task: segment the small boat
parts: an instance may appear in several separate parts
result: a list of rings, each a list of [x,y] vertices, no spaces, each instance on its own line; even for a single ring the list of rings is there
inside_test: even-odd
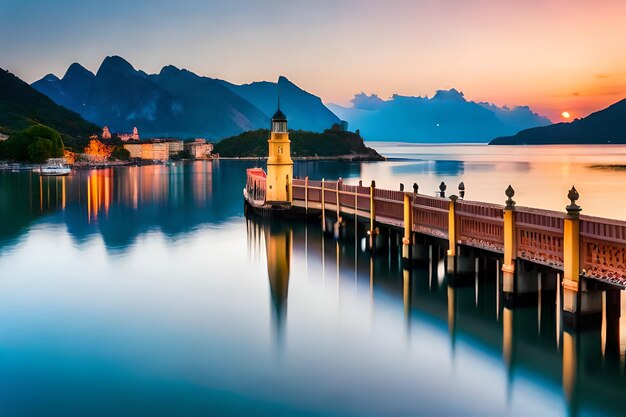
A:
[[[40,175],[45,176],[63,176],[71,174],[71,168],[68,167],[61,164],[56,165],[50,165],[42,167],[39,171]]]

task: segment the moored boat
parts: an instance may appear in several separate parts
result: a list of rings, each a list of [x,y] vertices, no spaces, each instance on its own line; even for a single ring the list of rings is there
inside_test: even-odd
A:
[[[57,165],[49,165],[41,167],[39,170],[40,175],[47,176],[63,176],[71,174],[71,168],[60,164]]]

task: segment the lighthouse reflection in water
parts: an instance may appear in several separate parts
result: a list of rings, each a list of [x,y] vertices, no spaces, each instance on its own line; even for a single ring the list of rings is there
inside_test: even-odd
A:
[[[273,329],[277,343],[283,343],[287,314],[287,303],[292,252],[293,230],[287,222],[278,222],[260,218],[252,220],[247,220],[248,242],[254,245],[253,249],[257,254],[262,251],[262,242],[265,249],[270,292]]]
[[[564,408],[573,416],[595,406],[612,415],[625,402],[614,395],[625,387],[623,358],[620,354],[619,304],[611,301],[618,294],[614,291],[607,294],[603,326],[596,331],[572,332],[563,329],[561,315],[562,295],[558,286],[545,284],[537,302],[525,307],[515,307],[505,304],[501,296],[500,263],[496,257],[477,256],[473,273],[465,276],[452,276],[445,271],[445,247],[436,240],[425,239],[418,243],[418,262],[408,269],[401,261],[401,252],[394,243],[397,236],[392,232],[383,237],[381,246],[373,252],[362,246],[366,225],[344,220],[339,233],[328,226],[325,233],[318,218],[297,221],[249,216],[246,220],[249,257],[266,261],[272,336],[277,351],[283,359],[291,355],[297,335],[302,333],[302,287],[311,288],[321,284],[328,300],[316,300],[324,305],[336,302],[338,326],[352,314],[351,298],[356,298],[359,304],[369,298],[370,314],[359,308],[357,320],[369,322],[374,330],[380,320],[398,322],[404,316],[403,337],[388,341],[409,351],[421,352],[419,363],[428,358],[434,362],[442,362],[441,353],[449,351],[452,370],[442,364],[441,373],[467,377],[465,359],[478,355],[489,359],[471,372],[477,378],[496,379],[503,383],[496,391],[507,404],[495,405],[516,408],[517,398],[553,401],[560,396]],[[355,361],[389,361],[366,346],[361,346],[352,353]],[[290,274],[295,298],[292,307],[294,316],[290,327],[288,321],[288,303]],[[603,397],[616,398],[615,402],[600,404],[589,389],[590,385],[603,392]],[[526,411],[551,414],[556,411],[539,402]],[[529,383],[543,386],[543,395],[525,393],[524,385]],[[429,383],[416,373],[413,382],[423,388]],[[447,348],[435,334],[443,332],[448,334]],[[504,376],[503,380],[493,374],[494,366]],[[396,310],[395,318],[387,317],[390,311]],[[484,390],[479,383],[473,390]],[[591,369],[586,363],[599,364]]]

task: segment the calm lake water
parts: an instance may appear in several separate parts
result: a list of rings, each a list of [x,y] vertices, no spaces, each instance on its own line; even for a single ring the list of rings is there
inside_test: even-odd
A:
[[[322,415],[344,416],[367,415],[620,415],[626,408],[625,352],[626,346],[626,299],[617,292],[617,308],[607,309],[601,330],[573,334],[562,330],[559,291],[542,293],[538,304],[513,310],[501,304],[496,260],[482,258],[480,272],[466,285],[453,287],[445,273],[442,248],[431,242],[430,256],[409,272],[401,270],[398,251],[384,250],[372,257],[363,247],[363,234],[349,221],[344,239],[322,234],[319,221],[281,223],[244,218],[242,194],[246,169],[255,162],[224,161],[80,171],[66,178],[44,178],[28,173],[0,173],[0,416],[69,416]],[[507,184],[515,186],[517,204],[563,210],[568,189],[573,183],[580,191],[584,213],[625,219],[626,171],[590,168],[593,164],[618,164],[625,160],[626,147],[561,147],[411,146],[388,144],[377,147],[388,156],[401,159],[377,163],[296,163],[296,175],[333,179],[341,177],[350,183],[375,179],[378,186],[396,188],[399,182],[420,184],[420,192],[433,193],[443,179],[451,191],[464,180],[468,199],[502,202]]]

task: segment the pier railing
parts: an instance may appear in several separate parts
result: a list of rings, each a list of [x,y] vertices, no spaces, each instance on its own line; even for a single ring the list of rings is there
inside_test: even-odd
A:
[[[598,278],[619,284],[626,283],[626,222],[581,215],[580,228],[581,244],[581,260],[583,273],[588,276]]]
[[[626,222],[587,216],[578,216],[579,207],[574,204],[579,195],[573,190],[575,196],[567,213],[515,206],[511,198],[514,193],[513,189],[507,190],[507,206],[464,200],[454,195],[445,199],[445,186],[442,182],[440,195],[431,196],[418,193],[418,188],[415,184],[412,192],[405,192],[401,184],[400,190],[377,189],[374,182],[369,186],[343,184],[342,180],[332,181],[297,178],[293,181],[293,206],[308,210],[336,213],[337,216],[353,215],[370,220],[373,229],[375,224],[385,225],[435,237],[449,240],[449,246],[463,245],[498,253],[505,254],[505,228],[511,231],[513,249],[508,262],[520,259],[556,269],[565,270],[566,233],[564,227],[566,221],[576,222],[575,237],[579,253],[572,262],[579,260],[581,275],[626,286]],[[247,192],[256,202],[264,200],[265,175],[262,170],[248,170]],[[510,224],[506,226],[504,212],[510,210]],[[459,194],[464,195],[464,185],[459,190]],[[411,225],[410,229],[405,227],[407,220]]]

